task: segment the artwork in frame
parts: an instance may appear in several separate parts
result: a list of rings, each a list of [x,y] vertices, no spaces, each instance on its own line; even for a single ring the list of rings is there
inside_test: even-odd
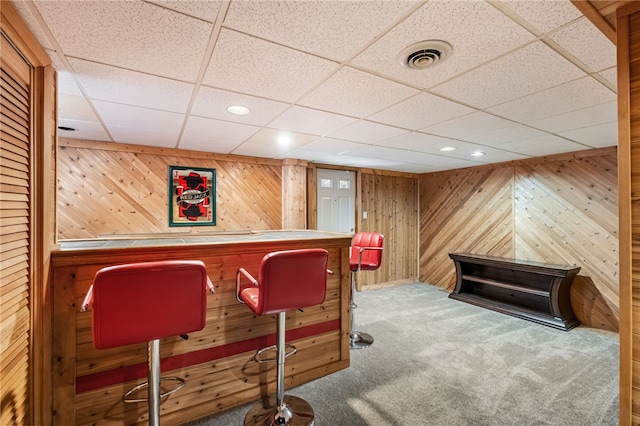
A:
[[[183,226],[210,225],[216,225],[215,193],[216,183],[216,169],[169,166],[169,226]]]

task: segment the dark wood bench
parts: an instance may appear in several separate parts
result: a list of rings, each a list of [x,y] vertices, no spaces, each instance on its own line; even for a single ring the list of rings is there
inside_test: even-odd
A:
[[[569,330],[579,324],[570,303],[570,288],[573,278],[581,268],[577,266],[560,265],[466,253],[449,253],[450,258],[454,260],[456,271],[456,285],[449,297],[489,309],[563,330]]]

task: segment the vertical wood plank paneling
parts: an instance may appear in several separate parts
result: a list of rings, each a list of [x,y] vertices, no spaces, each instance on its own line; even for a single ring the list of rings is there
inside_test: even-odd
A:
[[[368,213],[368,218],[360,221],[358,231],[379,232],[385,236],[384,251],[382,265],[378,270],[365,273],[359,273],[357,277],[359,287],[373,287],[379,283],[388,283],[414,281],[418,278],[417,273],[417,255],[418,215],[417,178],[391,174],[367,172],[361,172],[360,177],[360,183],[361,211]]]
[[[282,201],[283,205],[282,210],[282,229],[307,229],[307,224],[306,220],[307,214],[307,201],[306,190],[307,186],[306,182],[307,176],[307,162],[303,161],[288,159],[283,160],[282,189],[283,187]]]
[[[93,238],[106,235],[169,232],[178,230],[168,226],[168,166],[175,165],[216,169],[216,226],[192,228],[192,232],[222,231],[245,229],[280,229],[282,224],[282,168],[280,162],[271,160],[253,161],[249,158],[207,155],[194,152],[189,158],[174,151],[133,147],[125,145],[109,144],[108,148],[99,142],[92,142],[93,148],[82,141],[62,140],[58,155],[58,187],[57,192],[58,236],[59,240]]]

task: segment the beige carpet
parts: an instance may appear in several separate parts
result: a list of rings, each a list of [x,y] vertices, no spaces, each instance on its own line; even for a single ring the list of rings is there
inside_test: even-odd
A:
[[[314,408],[317,426],[393,425],[476,426],[538,426],[547,425],[570,426],[605,426],[618,424],[618,363],[619,347],[617,334],[580,326],[568,332],[554,329],[450,299],[447,292],[427,284],[413,284],[356,293],[356,302],[359,307],[356,311],[357,328],[373,335],[376,341],[370,348],[351,352],[351,368],[286,391],[308,401]],[[251,403],[190,424],[190,426],[221,425],[241,425]]]

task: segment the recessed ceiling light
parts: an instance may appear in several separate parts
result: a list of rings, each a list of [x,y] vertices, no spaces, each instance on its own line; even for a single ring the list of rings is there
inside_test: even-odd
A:
[[[480,151],[476,151],[472,153],[471,156],[477,157],[484,156],[485,154],[484,152]]]
[[[245,115],[249,113],[250,112],[249,108],[242,106],[232,105],[234,106],[229,106],[227,109],[228,112],[237,115]]]
[[[456,150],[456,148],[451,146],[448,146],[440,148],[440,151],[446,152]]]
[[[290,145],[292,143],[292,139],[291,136],[284,134],[277,136],[277,141],[278,145],[282,147],[286,147]]]

